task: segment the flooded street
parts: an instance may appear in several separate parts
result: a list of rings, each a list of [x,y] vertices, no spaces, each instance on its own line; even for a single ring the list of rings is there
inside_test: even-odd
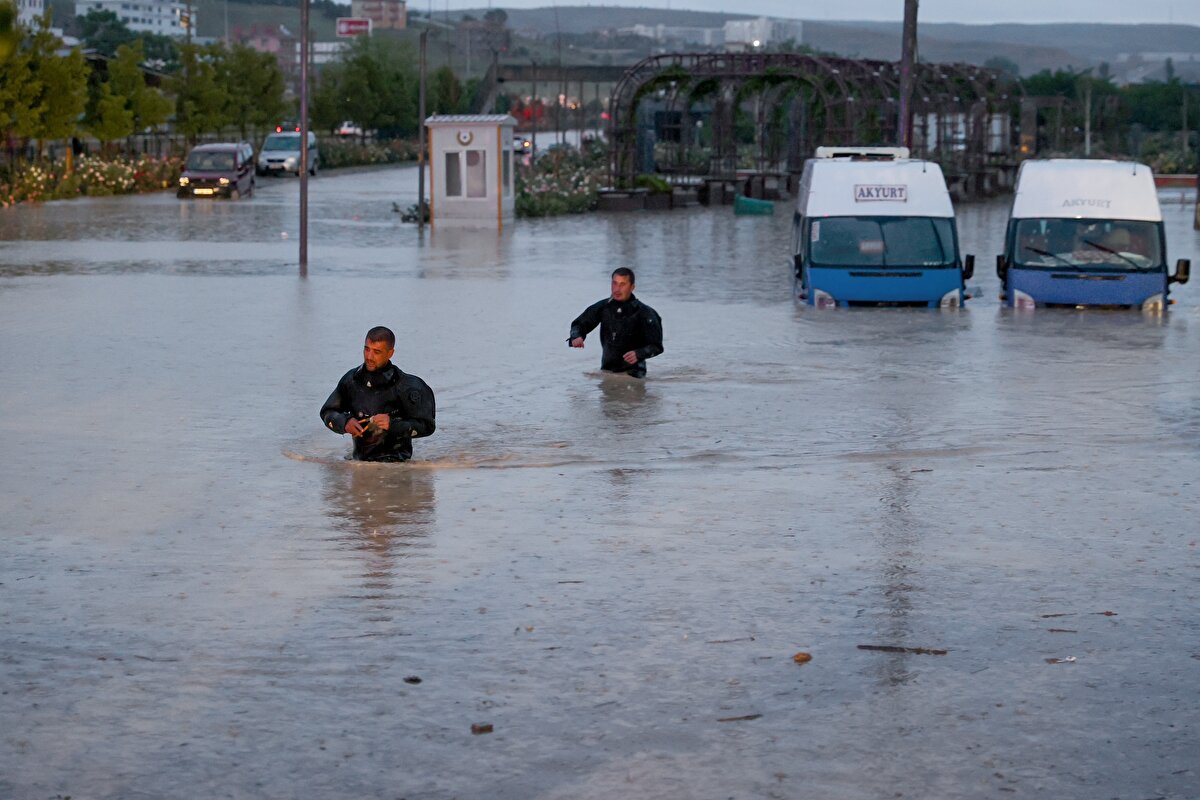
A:
[[[0,798],[703,798],[1195,798],[1200,796],[1200,373],[1200,282],[1174,288],[1168,314],[1002,310],[995,269],[1008,199],[958,207],[963,250],[978,257],[965,310],[812,310],[791,299],[789,208],[771,217],[734,217],[731,207],[519,221],[502,236],[474,231],[419,232],[392,209],[416,203],[416,172],[408,168],[322,174],[310,184],[310,278],[296,278],[298,182],[266,179],[248,201],[180,203],[171,193],[0,210]],[[340,376],[361,360],[363,333],[377,323],[397,331],[396,362],[438,393],[438,429],[405,465],[346,463],[349,440],[326,431],[316,413]],[[582,352],[565,346],[570,320],[607,293],[611,268],[636,268],[638,295],[663,315],[666,353],[649,361],[647,381],[601,376],[595,335]],[[1169,256],[1200,262],[1200,236],[1178,191],[1163,193]]]

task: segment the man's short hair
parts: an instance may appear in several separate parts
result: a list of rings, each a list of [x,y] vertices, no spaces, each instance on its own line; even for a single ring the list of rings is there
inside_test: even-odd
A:
[[[386,343],[389,349],[394,349],[395,345],[395,335],[389,328],[382,326],[377,326],[370,329],[366,335],[366,340],[370,342],[381,342]]]
[[[617,267],[612,273],[611,277],[621,276],[628,278],[631,285],[636,285],[635,275],[632,269],[625,267]]]

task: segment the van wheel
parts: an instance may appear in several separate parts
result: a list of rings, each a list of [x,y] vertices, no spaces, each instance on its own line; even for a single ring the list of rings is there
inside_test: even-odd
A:
[[[229,198],[232,200],[236,200],[240,199],[241,195],[238,189],[235,188],[230,191]]]
[[[249,185],[248,190],[246,194],[247,197],[252,197],[255,191],[256,187],[256,182],[253,177]]]
[[[317,164],[314,162],[309,169],[309,175],[313,177],[317,176]]]

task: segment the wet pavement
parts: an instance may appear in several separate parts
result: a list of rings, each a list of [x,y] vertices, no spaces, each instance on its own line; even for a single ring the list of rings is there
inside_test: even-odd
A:
[[[975,297],[964,311],[868,310],[817,312],[793,302],[787,260],[790,214],[735,218],[729,208],[520,221],[505,236],[448,230],[422,236],[392,209],[415,203],[415,172],[404,168],[320,175],[313,183],[309,279],[296,278],[296,181],[264,181],[256,197],[237,203],[181,203],[170,194],[55,203],[0,213],[0,774],[0,797],[758,798],[883,797],[1194,798],[1200,796],[1200,567],[1197,489],[1200,485],[1200,284],[1178,288],[1169,314],[1052,311],[1019,316],[999,307],[993,266],[1007,210],[1005,200],[959,207],[964,250],[978,254]],[[398,331],[397,363],[428,380],[439,396],[438,430],[405,466],[345,463],[346,441],[322,429],[316,411],[375,323]],[[644,383],[598,375],[595,341],[581,353],[565,347],[568,321],[607,291],[609,269],[632,263],[640,295],[663,315],[667,346]],[[1200,259],[1200,239],[1177,192],[1165,193],[1170,257]],[[945,655],[865,649],[860,646],[946,650]]]

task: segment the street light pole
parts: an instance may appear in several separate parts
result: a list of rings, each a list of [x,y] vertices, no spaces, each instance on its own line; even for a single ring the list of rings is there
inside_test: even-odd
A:
[[[307,277],[308,265],[307,229],[308,225],[308,180],[309,158],[308,137],[308,81],[309,61],[308,57],[309,39],[309,0],[301,0],[300,67],[300,80],[299,84],[300,100],[300,159],[299,176],[300,180],[299,199],[300,208],[299,225],[299,275],[303,278]]]
[[[426,105],[427,40],[428,27],[419,35],[419,87],[418,110],[418,198],[417,211],[418,229],[423,230],[425,223],[425,196],[426,142],[425,127]]]
[[[900,68],[898,133],[899,145],[912,148],[913,123],[911,105],[914,63],[916,55],[918,0],[905,0],[905,8],[902,38],[902,50]]]

